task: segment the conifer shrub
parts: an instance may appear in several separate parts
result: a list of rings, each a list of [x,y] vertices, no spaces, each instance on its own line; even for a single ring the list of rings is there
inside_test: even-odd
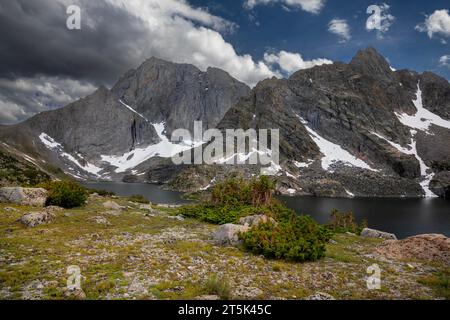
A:
[[[86,188],[81,186],[75,182],[66,180],[68,181],[54,181],[43,184],[40,186],[48,190],[48,194],[46,202],[46,206],[57,206],[69,209],[77,207],[84,205],[86,201],[89,194]]]
[[[367,227],[368,225],[367,221],[363,221],[362,224],[358,224],[352,212],[341,212],[335,208],[331,214],[330,222],[327,226],[336,233],[344,233],[348,232],[360,235],[363,229]]]

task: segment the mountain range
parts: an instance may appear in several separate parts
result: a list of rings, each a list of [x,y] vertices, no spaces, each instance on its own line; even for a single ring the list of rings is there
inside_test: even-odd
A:
[[[338,62],[298,71],[287,79],[265,79],[251,89],[220,69],[210,68],[204,72],[191,65],[173,63],[154,58],[145,61],[139,68],[128,71],[110,90],[102,86],[91,95],[60,109],[41,113],[17,125],[0,127],[1,148],[21,156],[40,168],[48,163],[61,168],[76,179],[163,183],[170,188],[185,191],[204,190],[225,177],[238,174],[248,178],[260,173],[258,166],[195,165],[174,166],[169,158],[178,151],[191,149],[192,145],[174,144],[169,141],[172,132],[178,128],[192,129],[195,120],[202,121],[204,128],[233,129],[263,129],[272,128],[280,130],[280,166],[273,169],[278,191],[286,194],[337,197],[450,197],[450,85],[448,81],[430,72],[419,73],[408,70],[394,70],[383,56],[372,47],[358,52],[349,64]]]

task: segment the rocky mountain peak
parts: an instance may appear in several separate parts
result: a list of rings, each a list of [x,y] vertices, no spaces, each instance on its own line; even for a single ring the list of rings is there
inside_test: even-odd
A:
[[[390,65],[386,59],[376,49],[372,47],[367,48],[359,51],[350,62],[350,66],[357,68],[361,72],[365,74],[370,74],[374,76],[381,76],[392,80],[392,72]]]

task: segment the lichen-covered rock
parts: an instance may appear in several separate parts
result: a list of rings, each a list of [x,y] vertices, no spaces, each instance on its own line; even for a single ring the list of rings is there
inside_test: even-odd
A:
[[[270,222],[274,224],[276,224],[276,221],[272,218],[265,215],[254,215],[250,216],[244,217],[239,220],[239,224],[242,225],[250,227],[255,227],[261,224],[262,224]]]
[[[361,233],[361,237],[368,238],[376,238],[390,240],[397,240],[397,238],[395,234],[385,232],[373,229],[367,228],[365,228]]]
[[[226,225],[219,226],[214,234],[214,242],[219,245],[230,245],[232,246],[240,244],[239,235],[241,233],[247,232],[250,228],[247,226],[231,224],[224,224]]]
[[[450,266],[450,239],[443,235],[435,234],[424,234],[397,241],[388,241],[375,250],[377,253],[392,259],[408,259],[429,261],[441,263]]]
[[[55,217],[54,213],[50,211],[44,210],[45,211],[38,212],[34,212],[26,214],[20,218],[20,222],[26,226],[29,227],[35,227],[39,225],[51,222]]]
[[[32,188],[10,187],[6,187],[4,188],[0,188],[0,202],[5,203],[9,203],[27,206],[31,206],[42,207],[45,205],[48,193],[46,189],[40,188]]]

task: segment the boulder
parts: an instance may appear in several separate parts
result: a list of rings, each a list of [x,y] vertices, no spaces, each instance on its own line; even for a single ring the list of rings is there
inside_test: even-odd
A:
[[[113,201],[107,201],[103,203],[103,207],[107,209],[116,210],[121,210],[126,208],[122,206]]]
[[[50,211],[44,210],[45,211],[28,213],[21,217],[19,221],[27,227],[35,227],[39,225],[51,222],[55,217],[54,213]]]
[[[261,224],[263,224],[269,222],[276,224],[276,221],[272,218],[265,215],[254,215],[250,216],[244,217],[239,220],[239,224],[242,225],[249,227],[255,227]]]
[[[368,238],[376,238],[390,240],[397,240],[397,238],[395,234],[384,232],[373,229],[365,228],[361,233],[361,237]]]
[[[242,242],[239,239],[239,233],[243,233],[248,231],[249,227],[247,226],[231,224],[224,224],[226,225],[219,226],[215,232],[213,237],[215,242],[220,245],[232,245],[230,246],[238,245]]]
[[[397,241],[388,241],[376,249],[377,253],[392,259],[405,260],[411,259],[412,260],[421,260],[442,263],[450,267],[450,239],[443,235],[437,234],[424,234]]]
[[[46,189],[40,188],[32,188],[10,187],[6,187],[4,188],[0,188],[0,202],[5,203],[9,203],[27,206],[31,206],[42,207],[45,205],[48,193]]]

